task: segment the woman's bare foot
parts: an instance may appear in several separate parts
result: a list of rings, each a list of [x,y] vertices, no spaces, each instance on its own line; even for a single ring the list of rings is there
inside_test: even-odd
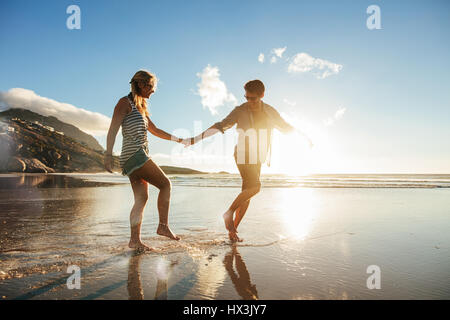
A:
[[[243,239],[238,237],[236,233],[237,232],[234,232],[230,231],[229,234],[229,239],[233,242],[242,242],[243,240]]]
[[[129,245],[130,248],[134,249],[139,252],[152,251],[154,251],[154,249],[148,246],[139,240],[140,241],[130,240]]]
[[[158,229],[157,230],[157,234],[160,235],[168,237],[171,239],[176,240],[180,240],[180,237],[177,236],[172,232],[167,224],[159,223]]]
[[[233,217],[233,213],[231,210],[227,210],[223,215],[223,217],[225,224],[226,229],[231,232],[236,232],[236,230],[234,226]]]

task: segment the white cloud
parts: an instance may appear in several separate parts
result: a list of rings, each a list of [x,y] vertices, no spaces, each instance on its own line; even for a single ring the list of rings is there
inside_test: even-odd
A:
[[[336,111],[335,115],[335,119],[337,120],[341,118],[344,114],[346,112],[346,108],[340,108],[340,109]]]
[[[283,102],[290,106],[295,106],[296,104],[296,102],[295,101],[291,101],[285,98],[284,100],[283,98]]]
[[[263,63],[265,58],[264,54],[262,53],[260,53],[258,57],[258,61],[261,63]]]
[[[108,131],[111,120],[111,118],[99,113],[86,110],[67,103],[60,102],[52,99],[40,96],[31,90],[20,88],[13,88],[5,92],[0,92],[0,104],[10,108],[22,108],[47,116],[53,116],[66,123],[74,125],[83,131],[93,135],[105,135]]]
[[[235,97],[232,93],[228,92],[227,88],[224,82],[220,80],[219,68],[215,67],[212,67],[208,64],[201,73],[197,73],[197,75],[201,80],[201,82],[197,84],[198,88],[198,93],[201,97],[201,102],[204,108],[208,108],[213,115],[217,113],[217,108],[223,105],[227,102],[229,102],[234,104],[238,103]]]
[[[272,53],[279,58],[282,58],[283,53],[286,51],[287,47],[283,47],[285,48],[276,48],[272,49]]]
[[[284,48],[273,48],[271,51],[272,56],[270,60],[270,63],[276,63],[278,59],[278,58],[282,58],[284,52],[286,51],[287,47],[282,47]]]
[[[322,79],[327,77],[333,74],[339,73],[343,66],[329,61],[313,57],[306,53],[299,53],[290,59],[291,61],[288,67],[288,72],[292,73],[307,72],[312,72],[318,79]]]
[[[329,117],[323,121],[325,126],[329,126],[333,124],[338,120],[341,119],[346,111],[346,108],[342,107],[343,108],[338,109],[335,113],[333,117]]]

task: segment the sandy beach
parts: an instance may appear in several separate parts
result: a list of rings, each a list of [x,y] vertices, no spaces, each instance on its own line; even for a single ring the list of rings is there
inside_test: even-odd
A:
[[[225,232],[221,215],[239,191],[238,179],[233,175],[211,176],[172,176],[173,188],[169,221],[172,228],[182,239],[178,242],[157,236],[156,188],[150,187],[150,198],[146,207],[142,229],[144,241],[156,250],[152,253],[136,255],[127,246],[129,238],[129,213],[133,203],[133,192],[126,178],[105,174],[46,175],[42,174],[12,175],[0,176],[0,298],[5,299],[403,299],[450,299],[450,214],[450,176],[430,177],[327,177],[290,180],[287,186],[277,183],[275,177],[263,178],[263,189],[254,199],[239,229],[239,235],[245,241],[231,246]],[[367,268],[372,265],[380,266],[381,274],[381,289],[367,289]],[[68,267],[74,265],[81,269],[80,289],[68,289]],[[369,187],[341,186],[345,183],[366,183]]]

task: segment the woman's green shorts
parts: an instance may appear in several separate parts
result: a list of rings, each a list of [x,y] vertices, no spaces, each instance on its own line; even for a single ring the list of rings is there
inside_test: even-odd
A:
[[[122,175],[126,175],[128,176],[134,171],[141,167],[150,159],[151,159],[146,150],[142,147],[141,146],[124,164],[122,170]]]

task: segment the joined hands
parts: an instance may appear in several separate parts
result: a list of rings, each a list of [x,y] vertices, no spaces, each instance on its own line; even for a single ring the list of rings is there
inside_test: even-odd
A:
[[[182,141],[180,143],[184,144],[186,148],[196,143],[195,138],[193,137],[189,138],[182,139]]]

